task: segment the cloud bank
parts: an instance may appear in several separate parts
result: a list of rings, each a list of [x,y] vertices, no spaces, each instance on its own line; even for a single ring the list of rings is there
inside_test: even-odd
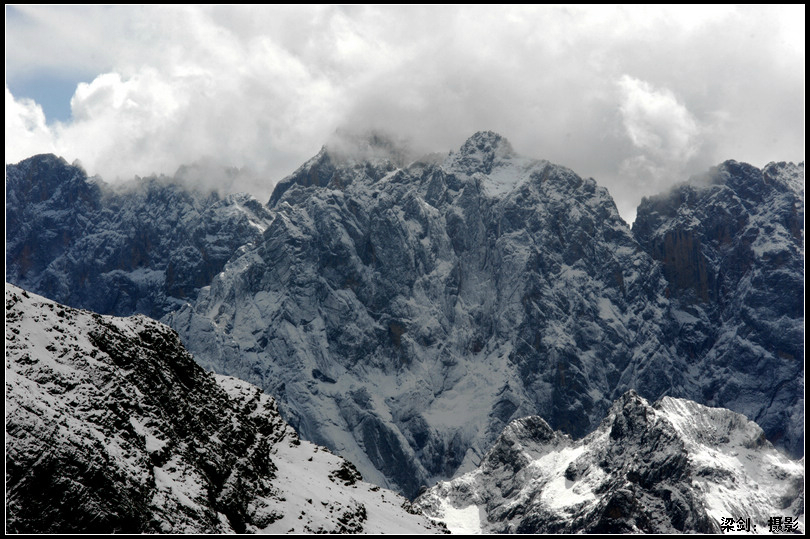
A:
[[[541,7],[143,7],[22,7],[7,10],[6,162],[15,162],[36,153],[54,152],[111,181],[155,173],[173,174],[181,165],[202,162],[250,168],[249,182],[236,186],[266,199],[275,183],[316,152],[339,129],[384,131],[407,140],[414,151],[445,151],[459,147],[475,130],[495,130],[508,138],[519,153],[564,164],[610,188],[624,217],[632,220],[639,199],[730,157],[760,166],[772,160],[804,160],[804,7],[624,8]],[[67,122],[48,121],[37,103],[8,91],[14,81],[50,74],[85,78],[70,100],[72,118]]]

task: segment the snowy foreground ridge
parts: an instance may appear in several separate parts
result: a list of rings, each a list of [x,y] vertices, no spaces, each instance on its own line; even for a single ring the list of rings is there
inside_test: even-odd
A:
[[[115,318],[69,308],[6,284],[6,368],[5,372],[6,474],[6,531],[14,533],[140,532],[183,533],[282,532],[442,533],[446,531],[416,512],[404,497],[364,482],[351,464],[323,448],[302,440],[280,417],[274,400],[246,382],[204,372],[184,349],[171,329],[143,316]]]
[[[277,185],[266,204],[247,195],[201,191],[194,167],[172,177],[135,178],[125,185],[111,185],[54,155],[37,155],[6,168],[6,282],[62,304],[99,313],[82,356],[67,370],[27,351],[8,358],[48,402],[83,402],[84,380],[100,378],[97,404],[58,408],[92,425],[93,455],[106,455],[113,431],[134,447],[120,453],[142,471],[111,474],[103,457],[82,458],[69,436],[61,458],[26,450],[7,460],[9,494],[28,491],[36,501],[29,505],[9,496],[9,515],[56,522],[61,517],[44,509],[58,491],[120,505],[106,517],[92,516],[93,525],[129,530],[132,515],[159,514],[149,507],[155,492],[186,492],[166,487],[167,458],[182,454],[207,489],[208,506],[187,493],[211,525],[256,531],[283,521],[254,496],[241,488],[265,476],[263,460],[251,462],[247,451],[262,439],[249,424],[262,418],[218,411],[233,407],[232,398],[191,366],[177,339],[204,369],[250,382],[271,396],[282,418],[299,436],[351,461],[366,481],[414,499],[428,488],[479,469],[508,425],[538,415],[552,429],[577,439],[592,435],[630,389],[651,403],[666,396],[730,410],[754,420],[774,446],[796,460],[804,455],[804,163],[773,162],[761,168],[730,160],[641,203],[632,229],[620,216],[607,189],[563,166],[516,154],[507,140],[495,132],[475,132],[457,151],[418,157],[377,133],[331,143]],[[596,501],[581,500],[588,524],[604,510],[618,518],[629,512],[624,481],[642,485],[628,492],[663,500],[669,524],[617,524],[617,529],[702,529],[718,519],[658,484],[618,473],[613,480],[589,491],[585,479],[568,479],[578,491],[593,492]],[[7,441],[30,440],[30,448],[48,446],[65,428],[50,419],[51,405],[13,406],[7,421]],[[104,315],[128,316],[149,315],[177,331],[132,329],[137,341],[127,340]],[[518,514],[536,514],[535,505],[517,503],[507,513],[515,529],[535,529]],[[167,407],[165,428],[151,427],[145,402]],[[54,361],[73,361],[61,341],[41,345]],[[51,480],[55,469],[66,469],[83,481]],[[590,471],[620,469],[625,461],[608,459]],[[277,511],[304,527],[305,516],[297,509]],[[543,516],[536,528],[567,526]],[[677,492],[692,468],[678,467]],[[107,381],[121,375],[127,389],[115,390]],[[323,529],[351,528],[343,516]],[[84,374],[83,365],[117,374]],[[90,359],[109,356],[117,368]],[[134,371],[132,357],[150,358]],[[40,330],[42,336],[59,337],[59,330]],[[161,516],[148,529],[163,529]],[[143,328],[161,328],[141,318]]]
[[[116,318],[70,308],[6,284],[6,529],[10,532],[99,532],[228,533],[233,532],[444,533],[627,532],[720,532],[724,524],[746,520],[755,531],[768,532],[770,518],[779,517],[804,532],[804,462],[792,461],[774,449],[756,424],[733,412],[666,397],[652,406],[631,390],[615,402],[597,430],[578,442],[552,429],[536,415],[511,422],[474,471],[429,489],[412,504],[393,492],[363,482],[353,465],[322,447],[301,440],[279,414],[274,400],[243,380],[207,373],[194,363],[171,329],[146,317]]]
[[[776,519],[791,523],[792,531],[804,532],[804,463],[788,459],[765,440],[762,429],[741,415],[724,409],[706,407],[687,400],[665,397],[652,405],[632,391],[617,400],[597,430],[579,442],[552,430],[540,417],[529,417],[511,422],[477,470],[431,488],[414,503],[430,516],[445,521],[452,533],[673,533],[684,532],[717,533],[742,530],[768,534]]]

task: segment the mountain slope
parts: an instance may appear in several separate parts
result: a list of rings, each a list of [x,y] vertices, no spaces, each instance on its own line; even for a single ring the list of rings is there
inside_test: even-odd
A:
[[[72,309],[6,284],[6,369],[5,373],[6,473],[6,530],[13,533],[159,533],[306,532],[441,532],[396,494],[363,482],[352,464],[309,442],[302,442],[280,416],[273,400],[246,382],[207,373],[197,366],[170,329],[141,315],[125,320]]]
[[[799,520],[799,531],[804,531],[804,463],[790,460],[775,450],[756,424],[729,410],[702,406],[687,400],[665,397],[652,406],[632,391],[618,399],[597,430],[578,442],[552,429],[540,417],[527,417],[510,424],[484,459],[479,469],[429,489],[414,502],[432,517],[445,520],[453,533],[681,533],[686,532],[721,533],[721,524],[749,519],[758,532],[768,532],[769,518],[776,516]]]
[[[8,169],[7,279],[72,304],[122,314],[145,311],[171,324],[204,368],[248,380],[278,398],[280,410],[303,436],[349,457],[368,478],[414,497],[422,487],[476,467],[504,427],[513,419],[540,413],[552,426],[578,438],[595,429],[615,399],[631,388],[652,401],[666,394],[743,412],[761,424],[769,440],[797,455],[804,453],[803,165],[773,164],[762,170],[729,161],[705,177],[643,202],[633,233],[620,218],[607,190],[563,167],[517,155],[503,136],[483,131],[472,136],[458,151],[409,162],[406,151],[378,134],[327,147],[278,184],[267,207],[249,199],[205,197],[172,179],[146,179],[141,187],[115,192],[53,157],[41,156]]]
[[[709,405],[730,408],[756,420],[772,440],[795,455],[804,454],[804,402],[795,398],[804,392],[804,164],[771,163],[761,170],[746,164],[729,161],[665,194],[643,200],[632,230],[641,245],[661,264],[668,283],[667,289],[679,327],[675,341],[680,355],[687,358],[705,382],[687,396]]]
[[[195,297],[199,288],[208,284],[238,248],[260,236],[271,217],[266,209],[249,195],[230,195],[222,199],[216,192],[203,192],[190,187],[179,178],[146,178],[113,188],[97,178],[89,178],[82,169],[52,155],[40,155],[6,167],[6,280],[71,306],[90,309],[103,314],[128,315],[138,313],[158,318]]]
[[[230,262],[194,303],[165,318],[207,367],[251,381],[277,397],[287,417],[303,436],[350,456],[365,475],[414,496],[422,486],[476,464],[509,420],[535,413],[545,414],[554,426],[580,436],[592,429],[621,390],[644,386],[652,394],[687,383],[666,340],[668,303],[658,292],[667,285],[654,261],[639,248],[606,190],[560,166],[517,156],[503,137],[487,131],[475,135],[441,164],[416,163],[401,169],[382,144],[372,159],[359,160],[325,149],[283,182],[271,199],[276,216],[260,241]]]

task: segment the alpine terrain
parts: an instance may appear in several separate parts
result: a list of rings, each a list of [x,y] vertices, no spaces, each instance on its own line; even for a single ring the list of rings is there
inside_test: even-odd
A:
[[[492,132],[478,132],[453,153],[416,158],[380,134],[328,146],[277,185],[266,206],[245,195],[220,196],[193,190],[178,179],[153,178],[115,189],[52,156],[38,156],[7,168],[7,280],[68,304],[112,314],[146,313],[170,325],[202,367],[256,384],[277,400],[282,416],[305,438],[350,459],[366,479],[414,498],[425,487],[478,468],[504,429],[514,420],[537,415],[575,440],[592,433],[629,389],[652,401],[668,396],[731,409],[756,421],[773,444],[795,456],[803,455],[804,431],[804,217],[803,164],[771,164],[762,169],[731,161],[641,204],[633,230],[621,219],[608,190],[562,166],[516,154],[506,139]]]
[[[652,405],[630,390],[617,401],[595,432],[576,442],[551,428],[538,416],[512,421],[476,470],[433,487],[415,501],[431,517],[444,519],[453,533],[697,533],[794,531],[804,533],[804,463],[789,460],[765,440],[763,430],[740,414],[724,409],[710,408],[685,400],[665,397]]]
[[[13,533],[187,533],[297,532],[442,533],[447,530],[430,522],[399,495],[364,482],[353,465],[323,448],[302,440],[281,418],[273,399],[244,381],[206,372],[194,362],[171,329],[146,317],[116,318],[67,307],[6,284],[6,322],[5,418],[6,430],[6,531]]]
[[[682,395],[709,405],[730,408],[756,421],[773,441],[797,456],[803,454],[804,432],[804,400],[795,398],[804,391],[804,166],[773,162],[761,170],[746,164],[729,161],[665,194],[642,201],[632,231],[642,247],[661,263],[678,328],[673,340],[679,356],[688,358],[696,383],[691,392]]]
[[[232,195],[222,198],[215,192],[205,192],[190,186],[181,169],[175,178],[147,178],[112,187],[96,177],[88,178],[84,170],[52,155],[41,155],[7,167],[6,190],[6,281],[66,304],[102,313],[123,316],[140,313],[157,319],[196,296],[200,287],[207,285],[239,247],[260,236],[269,218],[268,209],[249,195]]]

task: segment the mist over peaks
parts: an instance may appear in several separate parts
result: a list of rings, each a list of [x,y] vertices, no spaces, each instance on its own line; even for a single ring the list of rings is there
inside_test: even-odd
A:
[[[330,155],[342,160],[355,162],[389,160],[401,168],[406,166],[413,160],[415,153],[412,148],[410,139],[379,129],[356,130],[349,128],[338,128],[324,146]]]

